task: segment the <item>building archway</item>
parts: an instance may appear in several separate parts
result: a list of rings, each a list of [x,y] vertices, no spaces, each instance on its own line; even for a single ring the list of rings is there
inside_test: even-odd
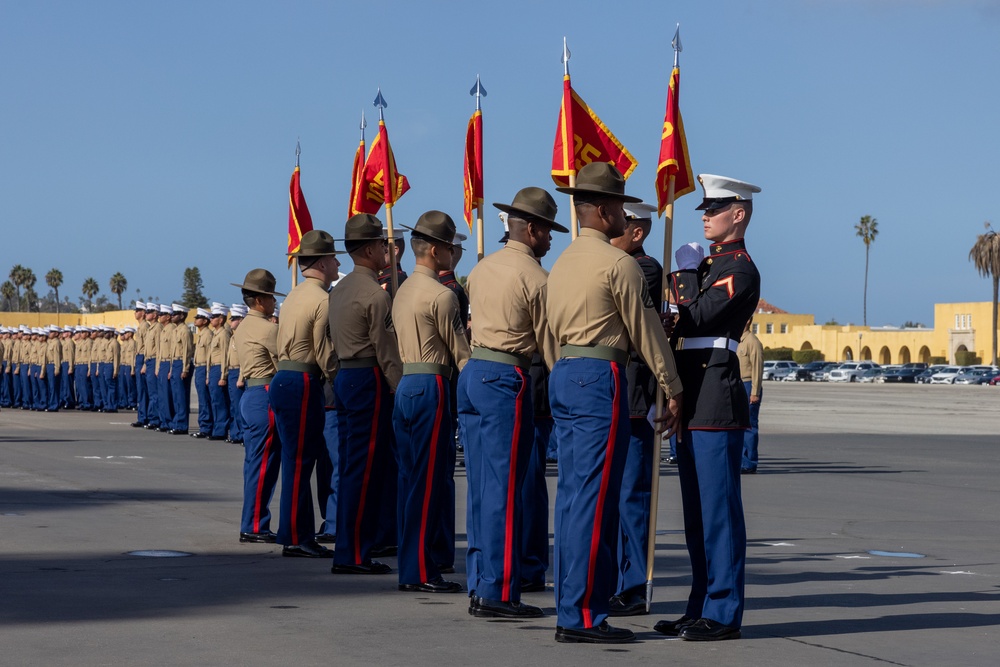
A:
[[[931,355],[928,346],[922,346],[918,354],[919,361],[926,364],[929,364]]]
[[[848,361],[852,361],[854,358],[852,350],[850,346],[846,346],[843,350],[841,356],[843,360]]]
[[[903,364],[907,364],[911,363],[911,357],[910,352],[907,346],[903,346],[900,350],[898,356],[898,363]]]
[[[810,350],[814,349],[810,342],[806,341],[805,343],[804,341],[801,347],[801,350]]]
[[[891,362],[891,354],[889,349],[887,346],[883,346],[879,352],[879,365],[889,365]]]
[[[859,357],[859,361],[872,361],[872,354],[871,350],[868,346],[862,347]]]

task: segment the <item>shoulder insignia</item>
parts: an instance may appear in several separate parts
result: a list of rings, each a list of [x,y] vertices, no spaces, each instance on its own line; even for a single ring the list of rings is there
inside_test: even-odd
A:
[[[713,283],[711,287],[725,287],[728,294],[728,298],[732,298],[735,292],[734,285],[734,278],[733,274],[728,276],[720,279]]]
[[[654,308],[654,304],[648,289],[648,286],[645,280],[643,280],[641,286],[641,298],[644,308],[648,308],[650,309]]]
[[[384,321],[384,324],[386,331],[395,333],[394,326],[392,318],[391,311],[387,311]]]
[[[460,312],[457,309],[454,314],[452,324],[455,331],[457,335],[464,336],[466,331],[462,321]]]

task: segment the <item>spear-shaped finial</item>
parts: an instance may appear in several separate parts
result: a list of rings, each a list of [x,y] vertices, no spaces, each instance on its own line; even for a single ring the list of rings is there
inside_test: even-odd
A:
[[[297,138],[296,148],[295,153],[296,157],[295,164],[296,169],[301,165],[299,165],[301,150],[299,138]]]
[[[363,142],[365,138],[365,130],[367,126],[367,122],[365,117],[364,110],[362,110],[361,121],[359,127],[361,134],[361,141]]]
[[[567,45],[567,40],[564,35],[563,44],[563,51],[561,61],[564,65],[564,77],[569,75],[568,63],[571,57],[571,53]]]
[[[379,120],[382,121],[384,120],[384,116],[383,111],[388,106],[384,98],[381,93],[380,86],[378,89],[377,95],[373,103],[375,107],[379,109]]]
[[[682,46],[680,37],[679,32],[679,22],[676,28],[675,34],[671,43],[674,50],[674,68],[678,68],[678,55],[682,50]]]
[[[476,83],[470,91],[470,95],[476,97],[476,109],[477,111],[481,110],[481,98],[487,96],[487,92],[481,83],[479,75],[477,73],[477,79]]]

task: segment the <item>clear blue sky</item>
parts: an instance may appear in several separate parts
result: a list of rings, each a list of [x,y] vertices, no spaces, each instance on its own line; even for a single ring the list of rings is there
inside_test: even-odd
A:
[[[316,226],[341,236],[361,110],[368,114],[370,142],[378,117],[371,104],[379,85],[390,105],[385,114],[398,164],[413,186],[394,208],[395,223],[412,224],[425,209],[444,209],[461,223],[463,132],[475,102],[468,92],[479,73],[489,93],[484,102],[486,201],[508,202],[521,186],[554,187],[548,173],[561,91],[561,41],[568,36],[574,87],[640,161],[628,184],[629,192],[651,200],[675,23],[682,24],[681,102],[694,171],[734,176],[761,185],[747,242],[763,276],[763,297],[786,310],[860,324],[865,253],[853,227],[863,214],[878,218],[880,234],[872,248],[868,300],[868,324],[932,323],[934,302],[990,300],[990,283],[976,274],[966,255],[986,220],[1000,221],[997,213],[1000,4],[987,0],[827,0],[723,1],[429,2],[4,2],[0,3],[0,273],[17,262],[33,268],[44,293],[44,273],[56,266],[66,275],[62,293],[76,298],[85,277],[94,276],[106,293],[109,275],[120,270],[129,280],[128,297],[180,298],[184,267],[199,266],[210,300],[238,301],[235,283],[256,265],[269,268],[286,284],[287,192],[297,138],[302,141],[302,183]],[[678,200],[674,242],[700,241],[699,192]],[[502,233],[493,208],[488,207],[487,251]],[[569,221],[568,197],[556,194],[562,220]],[[659,255],[663,236],[655,231],[647,250]],[[544,263],[548,266],[569,241],[561,237]],[[458,272],[467,274],[476,258],[468,251]]]

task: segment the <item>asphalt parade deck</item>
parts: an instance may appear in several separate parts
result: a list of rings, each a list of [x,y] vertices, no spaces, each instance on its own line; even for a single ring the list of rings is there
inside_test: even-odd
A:
[[[742,477],[748,529],[747,605],[742,640],[704,644],[664,638],[651,630],[656,620],[680,616],[689,581],[675,467],[665,466],[661,483],[653,614],[611,620],[637,632],[637,642],[618,646],[556,644],[553,592],[525,594],[525,601],[545,608],[545,618],[521,622],[471,618],[466,596],[398,593],[396,575],[372,577],[329,574],[330,561],[281,558],[279,546],[238,544],[243,452],[241,446],[129,429],[133,414],[43,413],[3,410],[0,422],[0,665],[574,665],[594,663],[696,665],[996,665],[1000,640],[1000,388],[765,383],[759,475]],[[460,555],[463,551],[465,480],[460,467],[456,475]],[[174,550],[193,555],[169,558],[128,555],[140,550]],[[549,466],[550,507],[554,501],[555,467]],[[453,580],[464,581],[464,561],[460,556]]]

